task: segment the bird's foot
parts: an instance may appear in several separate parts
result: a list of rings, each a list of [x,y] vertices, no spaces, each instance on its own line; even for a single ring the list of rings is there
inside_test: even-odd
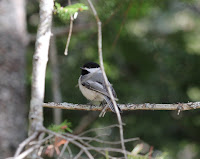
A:
[[[107,107],[108,109],[108,105],[104,106],[104,107],[99,115],[99,117],[104,117],[104,116],[106,112]]]

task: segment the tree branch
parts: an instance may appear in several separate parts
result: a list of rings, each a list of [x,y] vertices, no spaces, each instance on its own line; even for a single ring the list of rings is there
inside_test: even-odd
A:
[[[26,157],[32,152],[37,149],[45,142],[46,142],[54,136],[52,135],[51,135],[47,136],[47,137],[36,142],[31,143],[34,145],[31,146],[26,150],[20,154],[15,155],[14,158],[15,159],[24,159]],[[35,131],[34,135],[36,133]],[[24,143],[26,141],[25,139]],[[31,145],[30,143],[29,145]]]
[[[74,19],[72,15],[70,17],[70,26],[67,40],[66,47],[64,53],[64,55],[68,55],[68,50],[71,37],[73,28],[73,21]],[[71,5],[71,0],[68,0],[68,5]]]
[[[48,56],[49,44],[51,33],[52,16],[53,6],[53,0],[40,0],[40,21],[38,29],[35,47],[35,52],[33,58],[33,62],[32,83],[32,92],[30,106],[29,120],[30,122],[29,135],[33,134],[38,129],[43,126],[43,110],[42,105],[44,97],[45,78],[46,66],[48,60]]]
[[[34,133],[22,142],[19,146],[14,156],[15,157],[17,157],[19,155],[26,145],[27,145],[33,140],[37,137],[38,133],[39,132],[34,132]]]
[[[93,137],[89,136],[84,136],[90,134],[88,133],[93,133],[97,134],[97,132],[102,131],[102,132],[107,129],[111,129],[120,126],[116,124],[114,125],[110,125],[106,127],[100,128],[94,128],[86,131],[79,135],[75,135],[68,133],[61,133],[54,132],[45,128],[44,127],[40,129],[38,133],[44,134],[48,135],[43,139],[38,139],[38,141],[31,141],[31,139],[28,139],[23,142],[21,147],[19,148],[18,153],[17,155],[16,155],[12,158],[7,158],[10,159],[22,159],[26,157],[31,153],[39,148],[42,150],[44,147],[48,147],[47,145],[52,143],[55,139],[54,138],[58,137],[62,139],[66,140],[66,143],[63,145],[61,153],[60,153],[58,158],[62,156],[66,150],[67,149],[68,150],[71,157],[72,158],[80,158],[82,154],[84,152],[89,159],[94,159],[96,154],[92,153],[92,151],[96,151],[99,154],[105,157],[113,158],[113,159],[117,157],[111,156],[112,155],[108,152],[114,152],[124,154],[124,151],[120,148],[109,148],[111,147],[106,145],[116,145],[121,144],[121,140],[117,141],[111,141],[107,140],[107,141],[104,140],[104,136],[110,136],[111,134],[102,133]],[[77,147],[81,150],[80,151],[76,156],[73,156],[73,154],[70,149],[69,144]],[[130,138],[124,140],[125,143],[130,142],[132,142],[136,140],[139,140],[139,138]],[[29,146],[25,151],[21,153],[20,151],[22,150],[25,145]],[[132,155],[130,154],[132,153],[127,150],[125,150],[126,155]],[[34,134],[38,135],[39,134],[34,133],[31,138],[35,138],[36,136]],[[92,145],[96,143],[98,143],[98,146],[94,146]],[[39,152],[37,158],[42,155]],[[108,154],[105,152],[107,150]],[[138,156],[137,154],[134,156]]]
[[[200,109],[200,102],[190,102],[186,103],[168,104],[153,104],[149,103],[139,104],[118,104],[121,110],[125,111],[140,110],[178,110],[183,111],[187,110]],[[72,110],[77,110],[94,111],[100,111],[102,110],[102,106],[90,105],[82,104],[64,103],[57,103],[51,102],[49,103],[43,103],[43,107],[52,108],[56,108]],[[110,109],[106,110],[109,111],[110,111]]]
[[[43,131],[49,134],[50,134],[61,137],[61,138],[65,139],[73,144],[83,150],[88,157],[90,159],[94,159],[90,152],[86,149],[87,148],[83,146],[83,145],[76,141],[70,138],[66,138],[68,137],[61,135],[63,134],[59,134],[47,129],[43,129]]]

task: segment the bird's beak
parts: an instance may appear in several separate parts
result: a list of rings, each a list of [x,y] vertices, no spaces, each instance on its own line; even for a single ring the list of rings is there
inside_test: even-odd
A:
[[[87,70],[85,68],[81,67],[80,68],[80,69],[85,70]]]

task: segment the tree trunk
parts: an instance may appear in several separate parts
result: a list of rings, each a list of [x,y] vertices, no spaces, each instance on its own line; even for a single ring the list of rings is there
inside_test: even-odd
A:
[[[25,137],[27,128],[26,114],[25,93],[25,56],[26,34],[25,4],[25,0],[1,0],[0,3],[0,158],[4,158],[12,156],[18,145]]]

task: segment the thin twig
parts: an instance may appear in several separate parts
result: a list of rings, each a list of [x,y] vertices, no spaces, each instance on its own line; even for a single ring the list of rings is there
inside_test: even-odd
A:
[[[83,152],[83,150],[81,149],[78,154],[73,158],[75,159],[79,159]]]
[[[45,138],[36,142],[33,143],[35,143],[34,146],[32,146],[28,149],[19,155],[18,154],[15,158],[14,156],[14,159],[22,159],[29,155],[29,154],[40,147],[41,145],[42,144],[53,137],[53,135],[50,135]]]
[[[69,142],[66,142],[63,147],[59,155],[59,157],[60,159],[63,155],[65,151],[65,150],[68,146]]]
[[[89,0],[88,1],[88,2],[92,10],[97,22],[98,28],[98,49],[100,65],[103,75],[106,86],[108,91],[111,98],[111,100],[114,106],[115,111],[117,115],[119,126],[120,135],[122,150],[124,151],[124,155],[125,159],[127,159],[127,156],[125,152],[126,151],[124,142],[123,131],[122,121],[121,118],[120,113],[115,100],[111,89],[109,83],[108,85],[108,80],[106,75],[105,72],[103,63],[102,46],[102,35],[101,22],[96,11],[96,10],[93,5],[91,1]]]
[[[82,144],[87,146],[87,150],[90,146],[90,148],[93,148],[93,150],[105,156],[106,158],[106,154],[105,153],[100,151],[95,148],[97,147],[94,147],[88,143],[92,141],[91,139],[87,142],[83,141],[83,138],[85,137],[81,137],[77,136],[67,133],[68,134],[64,134],[67,135],[75,140],[77,140],[81,142]],[[81,152],[79,152],[80,154],[81,156]],[[111,158],[111,156],[108,157]]]
[[[105,151],[114,152],[118,152],[124,154],[124,150],[116,148],[106,147],[94,147],[90,146],[89,148],[88,146],[88,150],[96,150],[103,151],[101,150]],[[127,154],[131,155],[131,152],[125,150],[125,153],[127,157]]]
[[[104,134],[98,135],[92,138],[92,137],[79,136],[68,133],[60,134],[47,129],[43,127],[38,131],[43,133],[40,134],[46,133],[49,134],[46,138],[35,141],[29,142],[30,148],[25,151],[19,155],[13,158],[14,159],[21,159],[27,156],[32,152],[40,148],[42,145],[43,144],[54,136],[57,136],[66,140],[67,142],[63,147],[59,157],[60,158],[62,157],[66,148],[67,148],[70,155],[70,158],[73,158],[77,159],[83,154],[81,153],[85,153],[89,159],[93,159],[94,158],[90,152],[91,151],[95,151],[104,156],[113,159],[117,157],[113,157],[108,154],[104,153],[107,151],[116,152],[124,154],[124,151],[121,149],[115,148],[95,147],[89,143],[93,141],[104,144],[121,144],[121,141],[113,141],[115,142],[108,141],[104,141],[99,139],[98,137],[104,136]],[[70,143],[80,148],[81,151],[74,157],[72,155],[72,153],[70,147],[67,145],[70,144]],[[82,135],[86,134],[90,132],[108,129],[109,128],[119,127],[119,125],[115,125],[117,124],[113,125],[102,128],[91,129],[82,133]],[[138,139],[136,138],[132,138],[130,139],[125,139],[124,142],[130,142]],[[125,150],[125,154],[131,154],[130,152],[126,151]]]
[[[78,140],[83,144],[87,146],[87,149],[89,149],[91,148],[95,151],[105,156],[105,157],[108,156],[110,158],[112,158],[112,156],[108,155],[100,150],[102,148],[100,147],[95,147],[89,144],[92,141],[94,141],[105,144],[113,144],[111,145],[121,144],[121,141],[117,141],[113,142],[109,141],[104,141],[97,138],[99,136],[95,137],[84,137],[76,136],[68,133],[64,134],[67,135],[72,138],[76,140]],[[125,142],[129,142],[134,141],[140,139],[138,138],[130,138],[132,139],[127,139],[123,141]],[[124,155],[124,151],[120,149],[121,150],[117,149],[112,149],[111,151],[123,153]],[[126,155],[131,153],[127,151],[126,152],[125,151]],[[83,141],[85,140],[89,141],[87,142]],[[102,150],[108,149],[109,148],[106,148]],[[81,156],[81,151],[79,153]]]
[[[106,20],[103,24],[102,27],[103,27],[108,24],[115,15],[124,4],[124,0],[121,0],[117,6],[115,8],[113,12],[113,9],[111,14]]]
[[[32,147],[31,147],[22,153],[18,156],[13,159],[22,159],[26,157],[27,156],[36,149],[38,149],[40,145],[36,145]]]
[[[65,139],[78,147],[83,150],[88,157],[90,159],[94,159],[90,152],[87,150],[87,148],[78,142],[61,134],[56,133],[50,130],[44,128],[44,129],[41,130],[44,131],[44,132],[58,136],[64,139]]]
[[[82,136],[86,134],[91,132],[103,130],[116,127],[120,127],[119,126],[118,124],[114,124],[114,125],[107,126],[102,128],[96,128],[90,129],[78,135],[78,136]]]
[[[76,155],[74,159],[78,159],[80,157],[83,152],[83,150],[79,150],[81,151]],[[83,143],[88,144],[92,141],[87,141],[89,142],[85,142]],[[93,129],[88,130],[91,131]],[[86,133],[87,133],[87,132],[86,131]],[[102,136],[102,135],[101,134],[101,136]]]
[[[79,140],[89,148],[93,148],[93,150],[105,156],[106,157],[112,158],[113,157],[109,155],[104,152],[100,151],[102,150],[95,149],[97,148],[93,146],[88,143],[84,142],[85,141]]]
[[[105,136],[109,136],[107,134],[103,134],[99,136],[99,135],[95,137],[88,137],[84,136],[74,135],[69,133],[65,133],[64,135],[65,137],[65,135],[73,138],[76,139],[86,140],[90,142],[93,141],[99,142],[100,143],[114,145],[122,143],[119,141],[109,141],[101,140],[97,137]],[[124,139],[124,142],[129,142],[139,140],[139,139],[137,136],[136,138],[126,139]]]
[[[68,37],[65,50],[64,55],[68,55],[68,50],[71,37],[73,28],[73,20],[74,20],[71,14],[70,19],[70,26],[69,30]],[[68,5],[71,5],[71,0],[68,0]]]
[[[93,141],[95,141],[99,143],[106,144],[114,145],[121,144],[121,141],[107,141],[101,140],[97,138],[91,137],[81,137],[82,140]],[[126,142],[130,142],[135,141],[140,139],[138,138],[133,138],[129,139],[124,139],[125,144]]]
[[[111,48],[113,49],[116,44],[118,40],[123,27],[124,26],[127,15],[132,5],[133,1],[130,1],[127,9],[124,14],[124,17],[122,23],[121,23],[119,31],[116,36],[113,43]]]
[[[34,141],[29,144],[31,145],[36,145],[41,144],[49,140],[49,139],[53,138],[54,135],[48,135],[48,136],[43,139],[42,139],[38,141]]]
[[[68,149],[70,159],[74,158],[73,157],[73,155],[70,147],[68,145],[67,147],[67,151]]]
[[[119,141],[105,141],[98,138],[100,136],[95,137],[91,137],[79,136],[68,133],[66,133],[64,134],[75,139],[79,139],[84,140],[91,142],[91,141],[95,141],[100,143],[114,145],[122,143]],[[124,142],[129,142],[139,140],[139,138],[133,138],[129,139],[124,139]],[[100,135],[103,136],[109,136],[106,134],[102,134],[104,135]]]
[[[15,157],[19,155],[26,145],[28,145],[31,141],[37,137],[38,133],[39,132],[34,132],[33,134],[26,139],[21,143],[20,144],[14,156]]]

